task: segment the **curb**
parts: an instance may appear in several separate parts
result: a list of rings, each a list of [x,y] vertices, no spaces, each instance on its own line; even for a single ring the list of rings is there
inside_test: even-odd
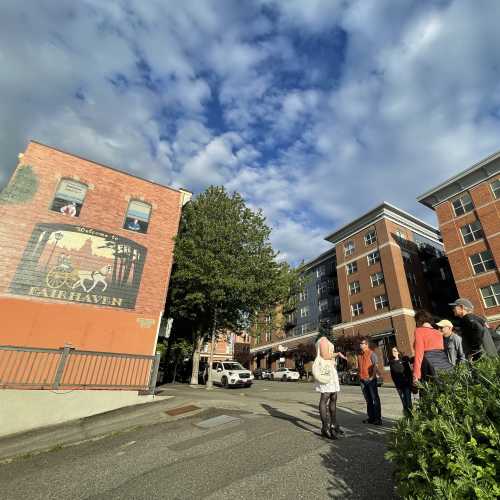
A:
[[[198,410],[176,416],[172,416],[164,413],[168,410],[182,405],[197,404],[191,400],[172,396],[165,400],[155,401],[115,410],[79,419],[65,423],[36,429],[0,438],[0,464],[60,448],[79,444],[88,441],[96,441],[108,436],[152,424],[167,422],[193,416],[205,409],[198,404]]]

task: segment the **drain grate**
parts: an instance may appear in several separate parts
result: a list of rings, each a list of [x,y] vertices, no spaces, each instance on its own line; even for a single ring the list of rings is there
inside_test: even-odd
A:
[[[200,408],[194,405],[188,405],[186,406],[180,407],[169,410],[165,412],[168,415],[173,416],[177,416],[186,413],[192,412],[196,410],[199,410]]]
[[[227,415],[220,415],[215,417],[207,419],[195,425],[199,427],[207,429],[211,428],[230,423],[239,422],[241,419]]]

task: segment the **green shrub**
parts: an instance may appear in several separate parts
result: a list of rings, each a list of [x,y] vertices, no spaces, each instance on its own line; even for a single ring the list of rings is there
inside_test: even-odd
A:
[[[500,357],[492,359],[483,359],[471,366],[463,364],[450,373],[443,376],[442,383],[424,384],[425,396],[421,398],[415,407],[412,416],[399,421],[392,435],[386,457],[395,464],[395,475],[397,490],[400,496],[407,499],[487,499],[500,498]]]

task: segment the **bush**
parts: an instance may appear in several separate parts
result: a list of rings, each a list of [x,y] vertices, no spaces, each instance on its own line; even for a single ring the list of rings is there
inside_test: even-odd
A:
[[[500,498],[500,357],[492,359],[483,359],[473,365],[462,364],[451,373],[444,375],[439,383],[424,384],[424,394],[415,407],[411,417],[401,419],[393,432],[386,457],[396,465],[395,477],[398,494],[407,499],[487,499]]]

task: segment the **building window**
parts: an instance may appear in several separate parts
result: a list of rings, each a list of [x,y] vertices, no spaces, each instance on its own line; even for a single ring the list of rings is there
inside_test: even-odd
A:
[[[351,296],[360,292],[360,285],[359,281],[354,281],[349,284],[349,290]]]
[[[376,232],[373,230],[367,233],[366,233],[364,237],[365,243],[366,246],[370,245],[376,242]]]
[[[308,332],[310,328],[309,323],[305,323],[301,325],[301,333],[302,335],[307,333]]]
[[[320,295],[326,293],[330,290],[332,285],[330,281],[322,281],[318,283],[317,284],[317,291],[318,295]]]
[[[299,299],[301,302],[306,301],[308,296],[307,289],[305,289],[299,293]]]
[[[491,186],[492,191],[495,198],[498,199],[500,198],[500,179],[496,179],[490,184]]]
[[[367,257],[368,265],[372,265],[380,261],[380,256],[379,251],[375,251],[367,255]]]
[[[326,273],[326,268],[323,264],[322,266],[319,266],[316,270],[316,275],[318,278],[324,276]]]
[[[357,261],[354,261],[346,265],[347,270],[347,274],[350,275],[357,272]]]
[[[459,216],[464,214],[472,210],[473,210],[474,206],[471,198],[469,194],[465,193],[460,197],[452,201],[453,208],[455,213],[455,216]]]
[[[405,251],[402,251],[402,257],[405,265],[411,265],[412,260],[411,257],[410,253]]]
[[[406,274],[408,282],[414,285],[416,285],[416,281],[417,282],[415,274],[412,272],[407,272]]]
[[[271,332],[269,331],[265,333],[265,338],[266,342],[270,342],[271,340]]]
[[[53,211],[64,214],[71,217],[79,217],[81,209],[85,199],[88,187],[84,184],[70,179],[62,179],[59,184],[50,209]]]
[[[460,229],[465,244],[467,244],[477,240],[483,238],[483,233],[481,225],[478,219],[471,224],[467,224],[461,227]]]
[[[362,314],[363,314],[363,306],[361,302],[350,305],[352,306],[351,307],[351,310],[352,316],[358,316]]]
[[[355,246],[353,241],[348,241],[348,242],[344,244],[344,252],[345,256],[348,256],[353,254],[355,250]]]
[[[123,228],[129,230],[141,233],[147,233],[151,212],[151,205],[141,201],[135,200],[131,200],[128,207],[126,216]]]
[[[421,297],[415,294],[412,294],[411,297],[412,306],[416,309],[417,308],[422,308],[423,306]]]
[[[384,283],[384,276],[382,272],[378,272],[373,274],[372,274],[370,278],[372,287],[376,287],[379,286]]]
[[[378,310],[388,307],[389,304],[388,299],[386,295],[381,295],[379,296],[374,297],[375,309]]]
[[[400,230],[396,230],[395,235],[396,233],[397,238],[400,239],[406,240],[406,233]]]
[[[327,299],[323,299],[319,301],[318,306],[320,312],[322,312],[328,310],[328,301]]]
[[[496,283],[480,289],[483,300],[486,308],[498,306],[500,305],[500,283]]]
[[[309,307],[307,306],[300,308],[300,312],[301,318],[305,318],[309,316]]]
[[[479,274],[485,272],[489,270],[494,270],[496,267],[493,257],[492,253],[489,251],[485,251],[470,256],[470,260],[475,274]]]

